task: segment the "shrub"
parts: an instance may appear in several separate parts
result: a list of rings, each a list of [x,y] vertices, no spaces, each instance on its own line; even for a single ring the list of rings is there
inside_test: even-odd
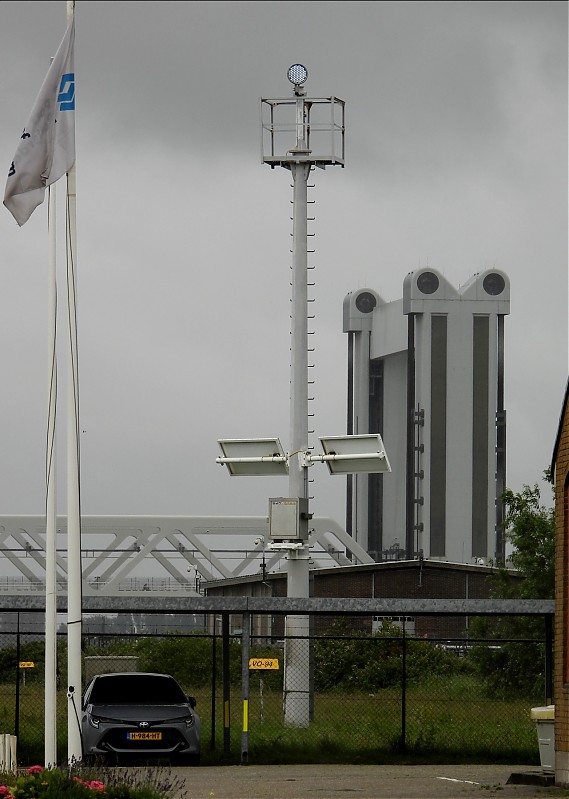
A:
[[[46,770],[41,766],[31,766],[25,774],[17,776],[13,774],[0,774],[0,798],[5,799],[61,799],[66,796],[70,799],[96,799],[103,796],[107,799],[165,799],[172,790],[179,787],[153,771],[148,770],[143,778],[124,772],[106,773],[96,774],[92,772],[75,769],[69,771],[57,769]]]
[[[134,655],[139,657],[139,670],[171,674],[190,692],[197,687],[209,686],[212,679],[212,638],[198,635],[179,635],[175,633],[169,633],[162,637],[147,637],[112,643],[104,649],[100,647],[90,648],[85,654],[107,655]],[[241,670],[241,643],[232,639],[230,643],[230,681],[240,680]],[[216,669],[221,676],[222,650],[218,640],[216,652]]]
[[[43,667],[45,659],[45,648],[43,640],[30,641],[21,645],[19,655],[19,661],[35,662],[36,668],[28,670],[26,679],[33,681],[43,678]],[[0,682],[4,683],[15,682],[18,662],[18,654],[15,646],[10,646],[0,649]]]
[[[400,685],[402,680],[403,656],[403,638],[401,630],[385,619],[380,631],[370,638],[361,633],[346,635],[345,625],[339,624],[329,636],[318,640],[315,645],[315,688],[320,691],[333,689],[371,691]],[[407,683],[415,683],[434,675],[451,675],[464,670],[468,666],[453,653],[448,652],[425,641],[405,637],[406,651],[405,667]],[[343,633],[345,637],[339,637],[339,632]]]

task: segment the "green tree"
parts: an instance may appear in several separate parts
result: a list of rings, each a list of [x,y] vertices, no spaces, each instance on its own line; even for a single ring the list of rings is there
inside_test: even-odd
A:
[[[554,597],[555,522],[553,507],[548,508],[541,504],[541,492],[537,484],[532,487],[525,485],[519,494],[507,489],[504,494],[506,509],[505,526],[506,538],[513,547],[509,560],[510,565],[525,579],[515,584],[505,578],[505,569],[499,569],[495,595],[505,598],[516,597],[527,599],[549,599]],[[548,470],[543,476],[548,479]]]
[[[551,599],[554,595],[555,524],[553,507],[546,507],[542,502],[540,487],[536,484],[532,487],[525,485],[519,494],[507,489],[504,494],[506,512],[504,525],[506,539],[513,548],[506,567],[502,564],[492,577],[492,597],[508,599]],[[516,617],[500,617],[496,619],[476,619],[470,624],[470,638],[493,638],[518,642],[505,643],[494,648],[481,645],[472,650],[472,659],[478,666],[482,678],[490,695],[499,698],[519,696],[535,699],[543,696],[544,684],[544,646],[530,641],[544,638],[543,619]],[[512,579],[512,567],[522,579]],[[548,481],[549,475],[546,471],[543,478]]]
[[[400,686],[402,677],[403,633],[399,627],[385,618],[380,629],[371,637],[362,632],[350,632],[344,621],[335,624],[329,633],[316,641],[314,649],[315,659],[315,686],[318,691],[334,690],[375,692],[381,689]],[[406,679],[408,683],[417,684],[434,675],[451,675],[464,670],[464,662],[455,655],[434,646],[429,642],[406,637]]]
[[[99,646],[86,650],[86,655],[133,655],[139,658],[139,671],[168,673],[175,677],[186,691],[192,693],[198,688],[210,685],[212,674],[212,639],[198,634],[192,635],[180,635],[169,632],[164,637],[145,636],[127,641],[117,641],[111,643],[103,649]],[[232,682],[239,681],[241,674],[241,643],[232,638],[229,648],[230,678]],[[221,675],[222,663],[221,641],[217,640],[216,661],[218,672]]]

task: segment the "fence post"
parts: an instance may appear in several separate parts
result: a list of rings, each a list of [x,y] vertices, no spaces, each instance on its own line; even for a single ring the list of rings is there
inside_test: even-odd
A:
[[[402,630],[402,690],[401,697],[402,695],[401,710],[401,751],[406,752],[406,646],[405,623],[403,619]]]
[[[211,728],[210,749],[215,752],[216,738],[216,703],[217,661],[217,642],[215,624],[216,619],[214,615],[213,622],[212,653],[212,670],[211,693]]]
[[[20,613],[17,611],[17,622],[16,645],[16,672],[15,679],[16,677],[15,700],[15,729],[14,733],[17,739],[19,739],[20,707],[20,670],[19,666],[20,660]]]
[[[244,612],[242,620],[242,698],[243,712],[242,723],[241,746],[241,764],[245,766],[248,762],[249,734],[249,667],[251,614],[248,612]]]
[[[229,614],[223,611],[222,616],[222,671],[223,693],[223,730],[224,758],[230,757],[230,672],[229,631]]]

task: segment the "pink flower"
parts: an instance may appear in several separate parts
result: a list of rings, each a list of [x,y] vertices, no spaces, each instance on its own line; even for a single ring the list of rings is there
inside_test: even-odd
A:
[[[102,791],[105,789],[105,784],[97,780],[93,780],[84,783],[87,787],[93,790],[97,790]]]
[[[35,765],[28,768],[27,773],[31,775],[37,774],[42,772],[45,770],[43,766],[39,765]]]
[[[4,797],[8,795],[10,793],[10,789],[6,786],[4,785],[0,785],[0,796]]]

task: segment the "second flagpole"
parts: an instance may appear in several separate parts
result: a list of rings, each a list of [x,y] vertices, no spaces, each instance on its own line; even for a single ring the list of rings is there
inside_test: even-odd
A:
[[[48,232],[49,244],[48,291],[48,419],[46,461],[46,561],[45,654],[45,676],[44,763],[46,767],[53,767],[57,762],[57,590],[56,563],[57,520],[56,455],[56,418],[57,384],[56,329],[57,305],[56,255],[56,186],[52,185],[49,190]]]
[[[82,628],[82,585],[79,438],[79,404],[76,289],[76,168],[75,163],[69,170],[67,178],[67,240],[66,244],[69,353],[67,404],[67,537],[68,559],[68,609],[67,614],[68,674],[68,761],[70,765],[82,759],[82,746],[80,720],[82,684],[82,665],[81,650]],[[74,14],[74,0],[67,0],[67,22],[71,24]]]

